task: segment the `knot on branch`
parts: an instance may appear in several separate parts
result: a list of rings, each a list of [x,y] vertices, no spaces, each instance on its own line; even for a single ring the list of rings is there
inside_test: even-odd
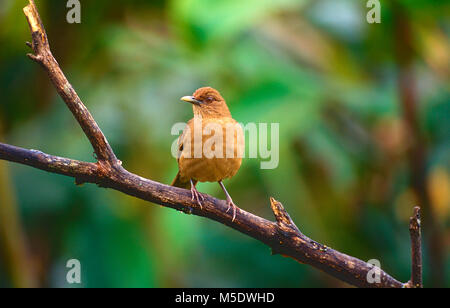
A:
[[[410,221],[409,228],[410,232],[419,232],[420,234],[421,222],[421,211],[420,207],[416,206],[415,208],[414,206],[414,213],[412,217],[410,217]]]
[[[300,231],[284,208],[281,202],[278,201],[272,197],[270,197],[271,207],[278,225],[283,231],[293,231],[296,233],[301,233]]]
[[[45,58],[43,55],[49,48],[48,39],[44,28],[38,12],[33,0],[30,0],[28,5],[22,9],[27,19],[30,29],[32,37],[32,43],[27,43],[27,45],[33,49],[34,53],[26,55],[33,60],[39,63],[43,62]]]

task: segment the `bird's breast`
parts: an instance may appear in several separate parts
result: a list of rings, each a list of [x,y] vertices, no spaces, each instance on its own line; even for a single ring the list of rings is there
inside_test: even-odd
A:
[[[226,118],[204,119],[193,119],[189,121],[180,141],[182,145],[180,148],[181,152],[178,162],[181,175],[186,178],[193,179],[203,182],[213,182],[225,179],[234,176],[239,169],[241,164],[245,146],[244,136],[242,128],[234,119],[228,117]]]

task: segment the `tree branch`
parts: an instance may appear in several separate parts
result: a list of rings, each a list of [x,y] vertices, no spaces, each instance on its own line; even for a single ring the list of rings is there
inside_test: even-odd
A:
[[[28,57],[41,64],[47,72],[55,88],[75,117],[93,146],[98,159],[97,163],[84,162],[53,156],[34,150],[29,150],[0,143],[0,159],[27,165],[39,169],[68,176],[75,178],[77,183],[94,183],[102,187],[111,188],[132,196],[191,214],[205,217],[218,222],[256,239],[271,247],[273,254],[281,254],[292,258],[302,263],[308,264],[354,286],[363,287],[407,287],[411,285],[401,283],[380,269],[380,282],[369,283],[367,277],[373,266],[370,264],[332,249],[313,240],[301,233],[288,214],[281,203],[271,198],[271,206],[277,222],[272,222],[241,209],[237,210],[236,219],[232,222],[232,214],[227,212],[226,202],[206,195],[201,209],[196,202],[191,199],[191,191],[162,184],[139,176],[129,172],[122,167],[97,124],[72,87],[67,80],[51,53],[46,35],[34,3],[30,0],[30,4],[24,9],[32,34],[33,41],[32,46],[35,53]]]
[[[28,54],[29,58],[38,63],[46,70],[50,79],[58,93],[64,101],[76,119],[91,143],[99,161],[113,165],[118,163],[114,153],[104,135],[92,116],[68,81],[51,52],[47,36],[39,15],[33,0],[29,0],[30,4],[23,9],[29,25],[32,37],[32,42],[31,46],[35,54]]]
[[[408,17],[408,11],[401,3],[401,1],[389,1],[392,7],[394,44],[394,48],[398,70],[397,77],[399,102],[403,115],[403,120],[408,130],[408,147],[407,151],[410,174],[410,184],[421,205],[421,211],[423,214],[423,225],[425,226],[429,249],[427,249],[428,255],[428,263],[431,277],[430,281],[432,287],[443,287],[445,278],[445,246],[444,233],[438,221],[437,215],[432,203],[427,181],[428,177],[428,146],[419,121],[418,110],[420,98],[417,79],[414,67],[414,62],[417,52],[414,48],[414,40],[413,27],[410,21],[411,16]]]
[[[422,259],[421,236],[421,211],[420,207],[414,207],[414,215],[410,219],[410,223],[409,227],[411,240],[412,269],[411,279],[408,283],[408,287],[415,288],[423,288],[422,275]]]

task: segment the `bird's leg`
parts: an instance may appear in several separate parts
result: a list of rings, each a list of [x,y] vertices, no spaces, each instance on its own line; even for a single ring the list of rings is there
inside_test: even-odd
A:
[[[202,194],[198,192],[198,191],[195,186],[195,185],[192,180],[193,179],[190,179],[191,187],[192,201],[194,201],[194,197],[195,198],[197,202],[200,207],[201,210],[202,208],[202,204],[200,200],[201,198],[203,202],[204,200],[204,198]]]
[[[218,182],[224,192],[226,196],[226,200],[228,207],[226,213],[232,208],[233,210],[233,216],[232,221],[233,223],[236,217],[236,212],[238,208],[234,203],[231,197],[227,191],[225,187],[222,182],[223,181],[220,181]]]

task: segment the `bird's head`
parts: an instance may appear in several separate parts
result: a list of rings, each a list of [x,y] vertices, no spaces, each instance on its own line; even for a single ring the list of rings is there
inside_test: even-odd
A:
[[[188,102],[192,104],[193,106],[194,115],[197,116],[199,115],[205,118],[218,117],[232,117],[225,101],[218,91],[210,87],[203,87],[196,90],[192,96],[185,96],[180,99],[183,101]]]

